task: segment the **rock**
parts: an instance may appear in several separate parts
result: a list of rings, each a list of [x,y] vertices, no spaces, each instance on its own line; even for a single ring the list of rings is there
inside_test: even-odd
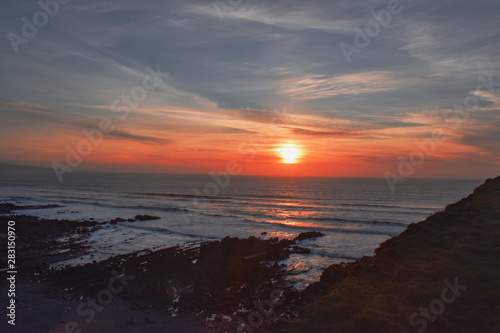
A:
[[[301,233],[296,237],[293,239],[294,241],[307,239],[320,237],[326,235],[322,233],[315,231],[308,231],[310,232],[305,232]]]
[[[135,218],[135,220],[142,221],[154,220],[161,219],[160,217],[148,215],[136,215]]]
[[[118,217],[117,218],[110,220],[110,224],[117,224],[117,222],[123,222],[128,221],[122,218]]]
[[[302,254],[309,254],[311,253],[310,249],[297,246],[293,246],[293,253]]]
[[[225,287],[247,281],[254,274],[259,270],[255,268],[259,265],[259,261],[277,261],[285,259],[289,256],[291,252],[288,248],[294,241],[287,239],[283,239],[279,241],[277,237],[270,240],[262,240],[252,236],[247,239],[243,239],[227,237],[219,242],[208,242],[201,244],[198,260],[195,265],[200,274],[198,285],[204,288],[213,289]]]
[[[326,284],[329,286],[342,282],[351,272],[353,265],[348,263],[342,263],[338,264],[334,264],[326,268],[323,272],[320,279],[321,282]]]
[[[136,325],[137,323],[136,321],[132,319],[128,319],[126,322],[127,325]]]

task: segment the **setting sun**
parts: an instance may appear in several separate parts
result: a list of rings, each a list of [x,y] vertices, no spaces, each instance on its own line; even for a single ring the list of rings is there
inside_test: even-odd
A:
[[[295,147],[284,147],[278,149],[283,159],[283,163],[292,164],[297,163],[297,159],[300,157],[301,153],[300,149],[299,149]]]

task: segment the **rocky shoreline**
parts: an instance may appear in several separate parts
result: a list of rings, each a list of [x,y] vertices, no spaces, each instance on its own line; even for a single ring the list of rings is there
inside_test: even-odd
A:
[[[0,225],[6,225],[11,218],[17,222],[19,263],[25,289],[24,299],[29,299],[35,286],[39,299],[25,306],[32,310],[41,309],[48,302],[63,302],[50,320],[41,318],[40,327],[51,333],[89,331],[97,333],[115,331],[127,333],[138,332],[413,332],[423,329],[427,332],[475,332],[472,327],[478,327],[480,332],[494,332],[500,325],[500,242],[500,177],[488,181],[468,197],[419,223],[411,224],[402,234],[383,243],[372,257],[365,257],[355,262],[335,264],[325,269],[320,280],[300,292],[291,287],[287,280],[290,273],[280,262],[294,253],[308,254],[310,250],[300,245],[302,240],[324,236],[318,232],[305,232],[292,239],[226,238],[188,247],[177,246],[155,251],[147,250],[113,257],[106,260],[73,267],[52,268],[50,264],[80,256],[88,250],[84,239],[107,223],[114,224],[124,221],[118,218],[106,222],[86,221],[82,222],[45,220],[23,215],[8,215],[0,217]],[[443,283],[447,286],[465,286],[469,289],[429,321],[417,312],[421,309],[438,302]],[[0,213],[8,214],[23,207],[2,204]],[[156,218],[152,216],[136,216],[136,221]]]
[[[299,245],[302,240],[324,236],[318,232],[305,232],[292,239],[263,239],[252,237],[245,239],[227,237],[220,241],[205,242],[197,246],[184,248],[177,246],[155,251],[147,250],[113,257],[103,261],[77,266],[54,268],[51,264],[75,258],[87,253],[88,247],[85,243],[86,238],[107,223],[115,224],[126,220],[118,218],[105,222],[87,221],[47,220],[25,215],[9,215],[0,217],[0,225],[6,225],[9,220],[16,220],[19,270],[23,271],[21,283],[43,285],[39,292],[76,304],[83,300],[95,299],[99,292],[109,290],[109,280],[118,276],[124,277],[125,284],[118,294],[119,298],[133,310],[143,310],[153,307],[162,313],[165,318],[181,318],[187,322],[195,322],[200,332],[228,332],[257,327],[276,318],[293,318],[297,313],[298,306],[303,304],[323,288],[310,289],[305,293],[298,292],[287,283],[287,275],[291,274],[280,262],[294,253],[307,254],[311,251]],[[86,314],[66,318],[62,313],[60,323],[52,323],[61,329],[61,324],[68,325],[69,331],[84,326],[91,317],[92,304],[88,304],[79,311]],[[8,204],[0,204],[0,213],[9,214],[13,210],[53,208],[53,206],[24,207]],[[118,319],[130,327],[152,324],[153,320],[146,317],[142,320],[127,318]],[[156,218],[148,215],[135,217],[137,221]],[[97,300],[96,309],[107,304],[105,299]],[[92,331],[99,332],[99,327],[92,327]]]

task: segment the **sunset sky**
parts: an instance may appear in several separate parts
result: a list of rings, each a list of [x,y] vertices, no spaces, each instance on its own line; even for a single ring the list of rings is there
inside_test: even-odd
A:
[[[317,176],[358,176],[383,177],[386,170],[397,174],[402,160],[422,154],[422,145],[433,146],[433,152],[425,152],[422,163],[414,163],[414,177],[481,178],[497,176],[500,168],[500,2],[496,0],[466,1],[402,0],[384,27],[374,19],[372,12],[387,11],[393,1],[284,1],[231,0],[105,1],[75,1],[58,5],[57,13],[36,15],[42,8],[34,1],[6,0],[0,6],[0,67],[0,163],[34,165],[50,168],[54,161],[66,165],[67,149],[85,148],[83,131],[97,133],[104,118],[112,128],[81,162],[75,170],[183,173],[205,173],[223,171],[229,161],[237,161],[245,174]],[[24,16],[28,21],[48,19],[33,36],[23,37]],[[357,50],[346,59],[340,46],[342,42]],[[355,39],[358,29],[364,32],[367,26],[370,40]],[[129,102],[127,113],[122,97],[133,94],[138,98]],[[440,133],[440,141],[432,141],[432,132]],[[160,71],[154,79],[147,73]]]

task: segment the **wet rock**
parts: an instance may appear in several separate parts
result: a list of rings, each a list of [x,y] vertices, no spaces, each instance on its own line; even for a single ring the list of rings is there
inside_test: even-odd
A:
[[[285,259],[289,256],[291,252],[287,247],[294,242],[286,239],[279,241],[275,240],[262,240],[252,236],[247,239],[243,239],[226,237],[220,242],[211,242],[203,243],[200,247],[200,252],[196,267],[202,273],[198,281],[198,287],[211,289],[232,286],[230,285],[240,284],[257,277],[260,274],[258,269],[259,261],[277,261]]]
[[[119,222],[124,222],[128,220],[118,217],[117,218],[110,220],[110,224],[117,224]]]
[[[293,253],[302,254],[309,254],[311,253],[310,249],[297,246],[293,246]]]
[[[126,276],[132,277],[119,297],[130,302],[132,310],[139,310],[155,305],[160,305],[172,309],[172,316],[191,314],[211,313],[228,314],[227,319],[240,308],[255,309],[255,300],[270,300],[280,290],[279,296],[288,301],[276,306],[272,316],[281,316],[288,312],[300,298],[296,292],[285,284],[283,266],[280,261],[289,257],[291,253],[307,253],[307,249],[294,245],[294,240],[274,238],[266,240],[253,237],[245,239],[227,237],[222,240],[203,243],[199,246],[182,248],[178,246],[155,251],[148,250],[114,257],[95,263],[67,268],[43,275],[48,282],[65,289],[75,297],[93,297],[101,289],[106,288],[110,270],[120,267]],[[127,324],[132,325],[151,324],[154,320],[143,317],[137,321],[130,318]],[[235,323],[227,322],[221,317],[216,320],[218,327],[228,325],[228,331],[233,331]]]
[[[326,235],[322,233],[315,231],[308,231],[310,232],[305,232],[301,233],[296,237],[293,239],[294,241],[307,239],[320,237]]]
[[[136,215],[135,218],[135,220],[142,221],[154,220],[161,219],[160,217],[148,215]]]

